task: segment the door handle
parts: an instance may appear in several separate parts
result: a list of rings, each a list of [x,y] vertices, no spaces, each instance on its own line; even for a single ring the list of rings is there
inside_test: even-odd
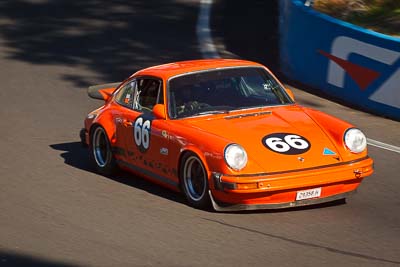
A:
[[[134,124],[132,122],[126,119],[123,119],[123,125],[126,127],[130,127]]]

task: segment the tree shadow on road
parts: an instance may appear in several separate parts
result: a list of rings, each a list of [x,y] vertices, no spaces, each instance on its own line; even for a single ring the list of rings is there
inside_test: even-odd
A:
[[[196,23],[198,8],[197,4],[190,1],[164,1],[150,0],[146,1],[132,0],[94,0],[80,1],[60,0],[56,1],[42,0],[2,0],[0,4],[0,36],[4,40],[3,44],[8,47],[6,57],[35,64],[40,64],[79,67],[83,69],[88,69],[97,73],[97,80],[106,82],[124,79],[131,74],[133,70],[157,64],[180,60],[199,58],[197,39],[193,27]],[[78,74],[61,77],[71,81],[78,81],[77,86],[85,87],[93,82],[87,81],[87,77],[82,77]]]
[[[52,260],[45,259],[32,256],[24,254],[11,252],[7,251],[7,252],[0,250],[0,266],[5,267],[24,267],[28,266],[45,267],[78,267],[78,265],[74,264],[59,262]]]
[[[122,184],[130,186],[147,192],[153,195],[167,199],[174,202],[186,204],[185,200],[181,194],[174,192],[156,184],[150,182],[142,178],[130,173],[120,170],[114,175],[108,176],[98,175]],[[81,142],[70,142],[66,143],[54,144],[50,145],[50,147],[55,150],[62,151],[60,155],[64,160],[65,164],[81,170],[93,173],[96,173],[94,167],[90,161],[88,153],[89,153],[88,148],[82,146]]]

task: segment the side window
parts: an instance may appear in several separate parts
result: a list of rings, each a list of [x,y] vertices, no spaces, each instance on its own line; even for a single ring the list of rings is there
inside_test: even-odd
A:
[[[134,99],[133,108],[139,111],[152,111],[153,107],[157,104],[163,104],[163,94],[162,85],[161,81],[155,79],[147,78],[137,79],[137,94]]]
[[[131,80],[133,81],[130,81],[122,87],[119,91],[116,96],[116,101],[123,106],[127,107],[128,108],[132,108],[134,97],[136,89],[136,80]]]

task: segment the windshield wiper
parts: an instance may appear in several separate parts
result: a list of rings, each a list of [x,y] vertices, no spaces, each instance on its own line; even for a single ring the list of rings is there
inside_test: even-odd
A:
[[[203,115],[218,114],[227,114],[230,112],[227,110],[213,110],[209,111],[205,111],[196,113],[191,116]]]

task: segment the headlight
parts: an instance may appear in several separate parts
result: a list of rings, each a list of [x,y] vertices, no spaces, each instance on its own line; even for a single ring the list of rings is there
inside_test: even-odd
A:
[[[246,152],[240,145],[236,144],[229,144],[225,149],[224,155],[226,163],[227,163],[229,167],[233,169],[238,171],[242,169],[246,166],[247,162],[247,154]]]
[[[367,143],[365,135],[358,129],[354,128],[351,128],[346,131],[344,136],[344,140],[346,145],[350,150],[351,152],[355,153],[359,153],[365,150]]]

